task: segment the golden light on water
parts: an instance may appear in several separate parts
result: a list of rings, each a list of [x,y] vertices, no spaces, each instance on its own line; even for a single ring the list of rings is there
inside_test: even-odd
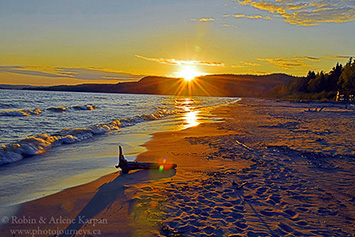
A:
[[[175,102],[175,107],[180,110],[184,111],[182,118],[183,125],[182,125],[184,129],[196,126],[200,124],[199,120],[200,120],[199,114],[200,112],[199,110],[195,110],[195,103],[193,99],[191,98],[184,98],[182,99],[176,99]]]
[[[198,125],[201,123],[198,120],[198,113],[201,111],[190,111],[192,112],[187,112],[184,117],[185,123],[185,128],[193,127]]]

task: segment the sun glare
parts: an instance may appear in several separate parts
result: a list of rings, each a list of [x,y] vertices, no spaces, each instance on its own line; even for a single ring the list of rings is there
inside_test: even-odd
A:
[[[193,80],[197,77],[202,75],[203,74],[198,71],[193,67],[184,67],[179,73],[179,77],[181,77],[187,82],[189,82]]]

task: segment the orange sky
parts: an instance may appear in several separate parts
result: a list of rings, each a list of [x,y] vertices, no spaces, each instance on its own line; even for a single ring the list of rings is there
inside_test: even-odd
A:
[[[120,1],[106,0],[102,2],[92,0],[64,1],[20,1],[2,0],[0,6],[0,84],[54,85],[61,84],[102,83],[116,83],[122,81],[137,80],[146,75],[179,76],[181,72],[189,68],[203,74],[227,73],[240,74],[261,74],[282,72],[294,75],[306,75],[309,70],[322,70],[329,71],[337,62],[346,63],[349,57],[355,55],[353,44],[355,23],[355,1],[347,0],[335,3],[319,0],[304,1],[298,0],[245,0],[241,1],[229,0],[150,0]]]

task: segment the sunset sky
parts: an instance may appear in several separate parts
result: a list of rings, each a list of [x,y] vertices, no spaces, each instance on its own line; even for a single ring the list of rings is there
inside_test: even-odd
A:
[[[350,56],[355,56],[355,0],[314,0],[310,1],[296,0],[235,0],[68,0],[0,0],[0,84],[49,85],[91,83],[116,83],[122,81],[137,80],[145,75],[178,76],[185,68],[191,68],[203,74],[228,73],[239,74],[260,74],[281,72],[296,75],[306,75],[308,70],[323,70],[328,71],[338,62],[345,64]]]

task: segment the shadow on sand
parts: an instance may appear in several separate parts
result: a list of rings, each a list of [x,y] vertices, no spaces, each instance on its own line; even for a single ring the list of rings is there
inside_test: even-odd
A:
[[[174,176],[176,172],[176,169],[165,170],[161,172],[157,169],[153,169],[149,170],[143,170],[135,172],[135,173],[119,175],[112,182],[106,183],[99,187],[97,192],[94,196],[89,202],[76,217],[60,236],[64,237],[67,236],[71,236],[77,232],[82,226],[86,224],[85,220],[89,221],[106,208],[112,205],[115,201],[119,194],[123,193],[126,188],[125,185],[134,184],[148,181],[153,180],[157,180]]]

